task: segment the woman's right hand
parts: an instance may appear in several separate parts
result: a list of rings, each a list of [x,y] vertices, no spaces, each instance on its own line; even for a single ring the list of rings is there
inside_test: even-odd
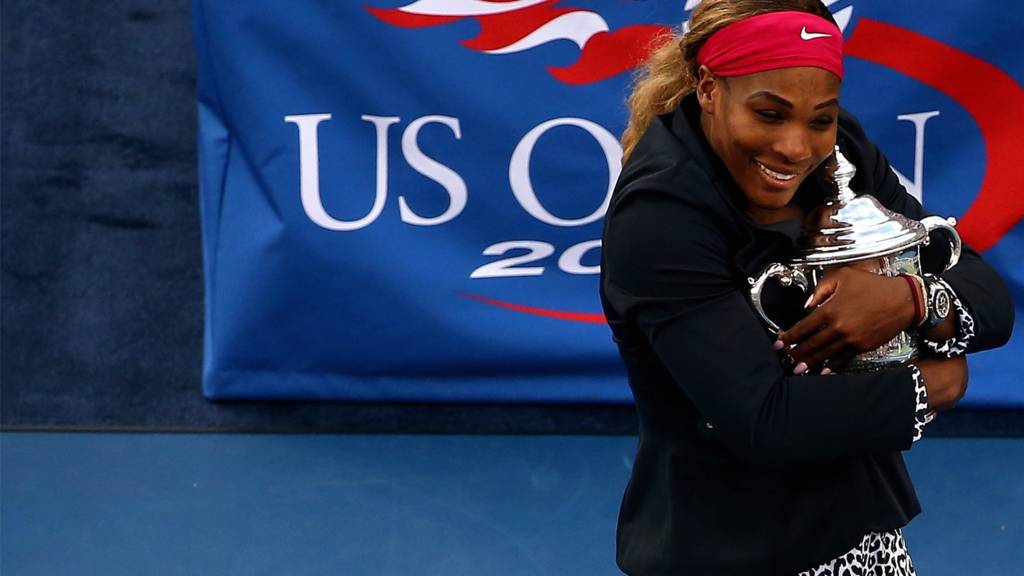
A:
[[[968,369],[966,359],[962,356],[953,358],[925,358],[918,360],[915,364],[921,372],[928,397],[928,408],[939,411],[943,411],[953,408],[966,392],[968,380]]]
[[[857,265],[847,265],[829,269],[817,284],[806,306],[815,308],[811,313],[778,336],[781,346],[787,346],[796,366],[796,373],[817,369],[827,361],[831,369],[841,368],[856,355],[873,350],[889,341],[901,332],[913,326],[916,313],[912,290],[902,278],[888,277],[870,271],[871,262],[864,262],[864,269]]]

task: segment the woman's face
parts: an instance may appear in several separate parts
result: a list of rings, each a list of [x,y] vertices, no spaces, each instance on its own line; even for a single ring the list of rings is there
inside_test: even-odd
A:
[[[748,211],[756,216],[786,207],[805,178],[832,153],[836,138],[840,79],[829,71],[812,67],[787,68],[728,78],[716,78],[703,66],[697,90],[702,111],[702,126],[711,146],[722,160],[748,200]]]

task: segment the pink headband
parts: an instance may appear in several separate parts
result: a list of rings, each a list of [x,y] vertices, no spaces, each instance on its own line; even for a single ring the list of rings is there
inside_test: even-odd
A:
[[[707,65],[712,72],[720,76],[736,76],[783,68],[807,66],[822,68],[843,78],[843,33],[833,24],[820,16],[798,11],[782,11],[762,14],[746,18],[728,25],[711,35],[698,52],[697,61],[698,65]]]

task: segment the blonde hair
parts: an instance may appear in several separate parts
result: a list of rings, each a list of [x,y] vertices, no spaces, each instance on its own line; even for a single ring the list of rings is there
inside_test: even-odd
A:
[[[715,32],[731,23],[762,13],[793,10],[813,13],[835,23],[828,9],[818,0],[704,0],[691,13],[688,32],[674,31],[667,40],[664,36],[654,41],[661,46],[654,50],[636,76],[632,93],[628,100],[629,120],[621,138],[624,162],[628,159],[643,134],[657,116],[675,110],[683,98],[695,90],[698,77],[697,54],[704,42]]]

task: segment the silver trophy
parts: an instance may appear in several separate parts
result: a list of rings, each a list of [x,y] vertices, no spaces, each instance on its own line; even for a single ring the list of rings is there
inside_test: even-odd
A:
[[[835,151],[836,167],[834,174],[835,190],[822,204],[806,216],[794,256],[786,263],[773,263],[767,266],[757,278],[749,278],[752,304],[766,324],[777,333],[781,329],[766,313],[762,304],[762,289],[770,279],[784,286],[794,286],[809,294],[826,271],[834,267],[853,266],[887,276],[905,274],[922,275],[920,248],[929,244],[929,234],[935,230],[947,232],[949,246],[949,256],[943,272],[958,263],[961,250],[961,239],[955,229],[956,219],[932,216],[916,221],[888,210],[870,195],[856,195],[849,186],[857,168],[841,154],[837,146]],[[901,333],[880,348],[858,355],[843,371],[869,371],[909,363],[918,357],[919,337],[913,329]]]

